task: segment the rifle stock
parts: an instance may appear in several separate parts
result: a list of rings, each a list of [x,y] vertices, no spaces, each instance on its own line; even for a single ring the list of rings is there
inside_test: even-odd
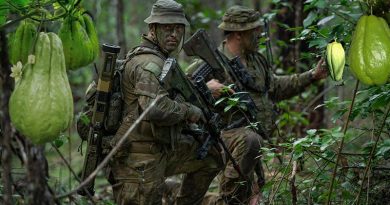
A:
[[[94,104],[93,109],[93,113],[91,122],[92,126],[91,126],[89,131],[87,148],[84,160],[81,179],[83,181],[95,170],[99,163],[101,159],[102,149],[102,140],[104,128],[104,124],[106,116],[112,87],[112,80],[115,67],[116,61],[117,56],[120,51],[120,47],[113,45],[103,44],[102,49],[104,53],[104,57],[103,66],[99,74],[97,86],[97,90]],[[77,194],[84,195],[94,195],[94,180],[93,180],[83,188],[86,189],[80,189]]]
[[[204,29],[200,29],[189,39],[184,43],[183,48],[188,56],[198,56],[206,62],[207,62],[207,66],[211,67],[212,71],[216,78],[222,82],[226,80],[223,74],[226,72],[226,62],[222,59],[223,57],[210,40],[207,34]]]

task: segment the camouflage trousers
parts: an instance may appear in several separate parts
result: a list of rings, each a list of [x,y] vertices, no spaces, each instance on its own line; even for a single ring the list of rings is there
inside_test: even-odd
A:
[[[248,204],[251,198],[255,194],[258,184],[264,183],[264,174],[260,158],[259,159],[262,137],[246,127],[242,127],[222,132],[222,137],[231,153],[233,157],[239,165],[243,174],[246,178],[246,181],[240,178],[231,161],[228,162],[224,170],[219,175],[219,184],[220,196],[226,204],[233,205],[237,205]],[[255,172],[258,178],[255,182]]]
[[[215,149],[210,149],[208,156],[202,160],[196,160],[196,151],[200,144],[190,136],[182,135],[181,136],[174,150],[164,149],[160,146],[152,142],[132,142],[127,151],[122,149],[121,152],[127,154],[119,154],[113,158],[111,165],[111,169],[114,180],[112,183],[117,184],[113,188],[114,196],[115,200],[118,205],[157,205],[162,204],[162,194],[165,178],[169,176],[185,173],[180,192],[177,198],[177,205],[193,205],[200,204],[212,180],[223,168],[223,162],[220,153]]]

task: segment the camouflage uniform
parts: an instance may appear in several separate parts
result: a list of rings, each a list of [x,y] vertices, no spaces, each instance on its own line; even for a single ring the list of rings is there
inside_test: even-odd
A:
[[[258,52],[251,52],[239,57],[245,60],[246,64],[246,70],[253,79],[254,84],[250,85],[244,85],[246,90],[255,102],[258,109],[257,120],[263,127],[263,137],[268,138],[272,132],[275,123],[274,102],[289,98],[301,92],[307,86],[313,82],[311,71],[308,71],[301,74],[295,74],[287,76],[277,76],[272,73],[271,67],[264,56]],[[250,181],[243,183],[238,174],[229,161],[222,174],[220,174],[220,195],[227,204],[247,204],[252,194],[252,187],[254,176],[256,172],[260,185],[264,183],[263,171],[260,159],[258,159],[262,138],[261,136],[248,128],[244,127],[224,131],[222,136],[234,158],[238,161],[244,175],[248,177]],[[223,21],[218,27],[225,31],[244,31],[256,28],[263,24],[260,18],[260,14],[252,9],[240,6],[233,6],[227,10],[223,17]],[[242,117],[239,112],[223,113],[226,125]],[[230,60],[236,57],[225,47],[226,41],[223,41],[219,49]],[[190,71],[198,67],[203,61],[198,60],[189,66]],[[226,85],[234,83],[230,80],[226,82],[221,82]],[[225,79],[230,79],[230,78],[227,75]]]
[[[222,168],[223,164],[219,153],[212,149],[204,160],[196,160],[196,150],[199,146],[198,142],[194,140],[192,136],[181,134],[181,130],[196,107],[182,100],[169,98],[170,88],[162,87],[158,79],[165,60],[169,56],[154,41],[144,35],[141,45],[130,52],[123,76],[122,84],[125,106],[125,117],[112,143],[112,147],[135,121],[144,109],[159,95],[163,96],[130,135],[125,144],[115,156],[111,163],[112,173],[116,186],[113,185],[114,197],[117,204],[134,204],[151,205],[162,203],[162,189],[165,177],[186,172],[176,204],[200,204],[212,180]],[[147,23],[183,24],[187,25],[181,5],[171,0],[159,0],[154,4],[151,16],[144,21]]]

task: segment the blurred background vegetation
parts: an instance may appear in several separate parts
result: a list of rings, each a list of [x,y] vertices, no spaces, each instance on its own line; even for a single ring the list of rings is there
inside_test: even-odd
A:
[[[278,117],[277,130],[271,140],[267,141],[261,151],[265,164],[267,183],[263,191],[263,204],[324,204],[329,200],[336,204],[355,204],[358,199],[366,204],[387,204],[390,200],[389,182],[390,176],[390,120],[387,116],[390,99],[390,84],[379,86],[359,86],[354,105],[348,119],[348,113],[354,93],[356,80],[349,71],[347,62],[343,83],[335,83],[328,78],[319,82],[294,98],[278,103],[277,108]],[[303,72],[312,68],[319,58],[323,57],[327,44],[335,39],[342,43],[347,53],[350,45],[353,31],[359,17],[372,11],[365,0],[193,0],[177,0],[184,5],[187,17],[191,24],[188,36],[200,28],[205,28],[216,43],[221,43],[222,33],[217,28],[225,9],[237,3],[256,9],[270,22],[268,31],[269,38],[265,34],[259,49],[266,56],[265,42],[270,39],[272,50],[274,72],[281,75]],[[133,47],[139,43],[141,34],[147,33],[147,26],[143,21],[149,14],[154,0],[89,0],[81,2],[83,8],[90,12],[94,19],[100,43],[108,43],[120,45],[122,49],[121,58]],[[70,191],[79,183],[66,164],[68,162],[76,174],[80,174],[83,161],[81,151],[85,154],[85,147],[78,136],[74,125],[54,142],[45,146],[45,155],[47,159],[49,172],[48,183],[56,195]],[[80,115],[81,109],[85,104],[84,93],[90,82],[96,78],[94,64],[68,73],[75,104],[75,121]],[[12,155],[11,169],[15,192],[13,198],[15,204],[25,204],[29,202],[22,192],[16,190],[25,183],[26,167],[16,155]],[[32,8],[25,7],[10,12],[0,28],[3,36],[1,41],[6,41],[8,36],[15,31],[19,18],[27,14]],[[101,172],[97,180],[95,201],[100,204],[114,204],[110,187]],[[61,201],[61,203],[86,204],[90,203],[87,198],[74,195]],[[7,90],[12,90],[12,85],[5,83],[6,76],[2,74],[0,80],[0,95],[4,95]],[[336,173],[333,171],[340,142],[344,137],[344,147],[340,155],[340,163]],[[179,60],[183,68],[190,63],[191,59],[180,53]],[[373,11],[380,16],[390,12],[389,7]],[[57,31],[60,21],[53,21],[47,29]],[[330,183],[335,176],[334,191],[330,191]],[[0,5],[7,5],[8,0],[0,0]],[[102,59],[98,58],[95,62],[98,68]],[[4,63],[0,70],[10,69]],[[4,195],[2,183],[0,184],[0,194]],[[367,179],[363,180],[367,169]],[[344,128],[348,120],[349,126]],[[376,138],[380,142],[375,145]],[[25,2],[20,0],[14,2]]]

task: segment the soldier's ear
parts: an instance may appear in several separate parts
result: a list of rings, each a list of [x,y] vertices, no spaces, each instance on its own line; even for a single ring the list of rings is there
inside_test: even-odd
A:
[[[148,25],[149,29],[149,32],[155,34],[155,24],[150,24]]]
[[[150,36],[153,38],[154,41],[156,38],[156,29],[157,25],[155,24],[149,24],[149,32]]]

